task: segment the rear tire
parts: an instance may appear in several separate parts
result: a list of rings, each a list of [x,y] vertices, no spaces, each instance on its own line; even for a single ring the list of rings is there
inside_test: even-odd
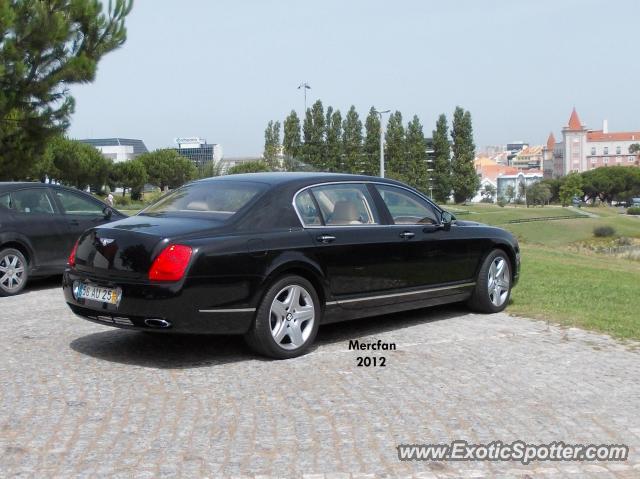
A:
[[[506,308],[510,298],[512,281],[511,270],[511,263],[507,254],[502,249],[495,249],[485,258],[478,274],[475,287],[471,297],[467,303],[471,310],[483,313],[494,313],[502,311]]]
[[[305,354],[314,342],[318,330],[322,312],[320,302],[314,287],[309,281],[299,276],[289,275],[275,281],[267,290],[256,312],[256,316],[252,328],[245,336],[245,341],[257,353],[277,359],[286,359],[295,357]]]
[[[12,248],[0,249],[0,296],[10,296],[19,294],[23,290],[27,283],[29,275],[27,260],[19,250]]]

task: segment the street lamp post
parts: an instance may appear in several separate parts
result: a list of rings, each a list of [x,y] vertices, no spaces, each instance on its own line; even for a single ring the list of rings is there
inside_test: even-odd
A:
[[[385,114],[390,113],[390,110],[380,110],[374,109],[373,112],[379,115],[380,121],[380,177],[383,178],[385,177],[384,153],[384,141],[383,134],[382,115]]]
[[[311,89],[310,85],[306,82],[302,82],[297,88],[298,90],[303,89],[304,93],[304,114],[306,114],[307,106],[307,90]]]

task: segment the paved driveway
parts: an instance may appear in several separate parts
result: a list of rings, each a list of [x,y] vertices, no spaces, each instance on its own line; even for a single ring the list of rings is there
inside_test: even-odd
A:
[[[322,327],[317,348],[308,356],[283,362],[268,361],[252,355],[238,338],[158,337],[95,325],[71,316],[55,283],[47,283],[18,297],[0,299],[1,346],[0,351],[0,477],[198,477],[255,476],[328,478],[367,477],[640,477],[640,351],[580,330],[561,330],[543,323],[500,315],[476,316],[460,308],[443,308]],[[396,453],[397,444],[450,442],[455,439],[481,442],[522,440],[535,443],[563,440],[568,443],[624,443],[631,446],[631,458],[625,463],[535,463],[526,467],[516,463],[462,462],[400,462]],[[348,350],[348,339],[395,341],[398,350],[386,353],[385,368],[356,367],[357,352]]]

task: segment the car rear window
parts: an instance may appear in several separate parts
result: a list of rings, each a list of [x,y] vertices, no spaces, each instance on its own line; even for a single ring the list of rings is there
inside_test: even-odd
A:
[[[259,183],[228,181],[213,181],[211,182],[194,183],[178,189],[161,198],[155,203],[143,210],[139,215],[160,216],[185,216],[205,218],[221,221],[228,220],[260,193],[265,190],[267,186]]]

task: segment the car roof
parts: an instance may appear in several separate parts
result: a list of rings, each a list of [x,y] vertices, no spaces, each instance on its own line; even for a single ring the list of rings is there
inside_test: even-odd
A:
[[[251,173],[227,175],[220,176],[198,180],[197,183],[202,182],[235,181],[258,182],[274,186],[287,185],[294,185],[303,186],[316,183],[323,182],[354,181],[374,181],[402,185],[402,183],[396,181],[383,178],[364,175],[343,174],[339,173],[307,172],[265,172],[263,173]]]
[[[46,187],[51,185],[39,182],[0,182],[0,191],[11,191],[19,189],[26,187]]]

